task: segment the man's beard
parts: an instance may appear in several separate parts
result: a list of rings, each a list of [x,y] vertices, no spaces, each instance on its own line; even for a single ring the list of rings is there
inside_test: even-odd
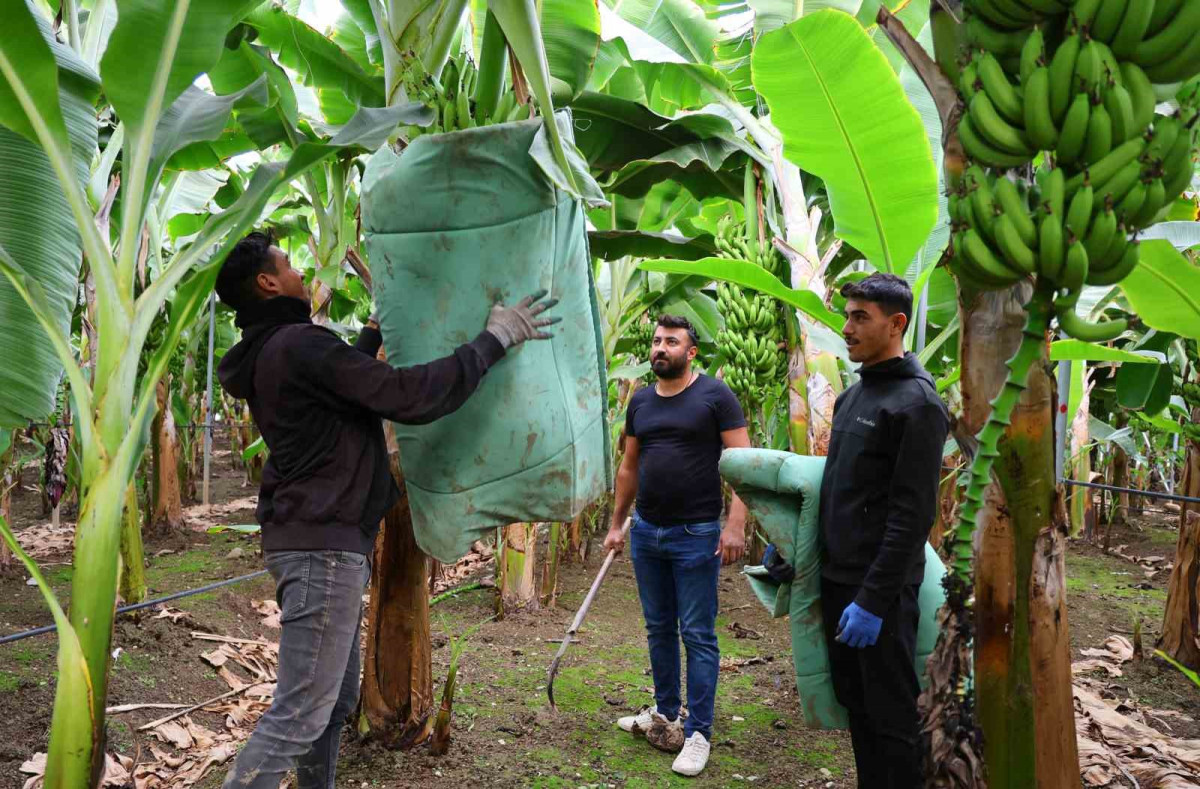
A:
[[[687,363],[686,357],[676,360],[672,360],[668,355],[652,360],[652,370],[659,380],[668,380],[677,379],[683,376]]]

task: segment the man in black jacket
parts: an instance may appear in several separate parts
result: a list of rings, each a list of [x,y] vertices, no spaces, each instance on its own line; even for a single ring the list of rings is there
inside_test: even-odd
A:
[[[843,287],[847,318],[843,332],[852,361],[861,363],[860,381],[839,395],[834,407],[833,432],[821,488],[820,521],[822,540],[822,611],[836,697],[848,709],[859,787],[874,789],[917,789],[922,786],[917,699],[919,688],[914,659],[919,610],[917,593],[924,574],[924,546],[934,519],[943,449],[950,422],[932,379],[913,354],[904,352],[903,337],[911,318],[912,294],[906,282],[897,276],[878,273]]]
[[[536,318],[556,301],[536,303],[545,293],[532,295],[510,309],[497,304],[487,317],[486,329],[451,355],[422,365],[399,369],[375,359],[382,337],[372,319],[352,348],[331,331],[313,324],[303,277],[267,236],[254,232],[238,243],[222,266],[215,288],[222,302],[234,308],[244,337],[222,359],[218,372],[222,386],[234,397],[246,399],[270,453],[264,468],[257,509],[266,566],[276,580],[282,627],[276,696],[226,778],[225,787],[277,788],[288,769],[295,765],[300,789],[333,789],[341,728],[358,698],[361,601],[371,570],[369,559],[380,520],[399,497],[390,472],[381,419],[413,424],[428,423],[459,408],[510,347],[531,339],[549,338],[542,328],[560,320]]]

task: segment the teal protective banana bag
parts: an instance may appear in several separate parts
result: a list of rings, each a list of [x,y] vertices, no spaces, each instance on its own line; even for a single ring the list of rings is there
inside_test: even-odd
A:
[[[513,349],[487,373],[479,388],[459,410],[428,425],[394,425],[418,543],[422,549],[444,563],[458,560],[475,541],[497,526],[526,521],[568,521],[611,486],[603,357],[582,205],[547,180],[528,152],[542,121],[528,121],[419,137],[399,155],[386,147],[370,159],[363,178],[362,220],[387,358],[395,367],[423,363],[448,354],[484,329],[489,308],[499,300],[508,306],[542,288],[560,301],[551,314],[563,318],[550,341],[530,341]]]
[[[723,451],[719,471],[742,499],[796,573],[791,584],[778,584],[760,567],[748,567],[745,572],[756,595],[774,617],[789,616],[798,695],[805,721],[810,727],[830,729],[848,727],[847,712],[836,699],[832,684],[820,605],[819,495],[826,458],[759,449],[731,449]],[[927,684],[926,662],[937,641],[937,614],[945,599],[941,581],[946,571],[940,558],[927,542],[924,579],[919,592],[920,615],[914,664],[922,687]]]

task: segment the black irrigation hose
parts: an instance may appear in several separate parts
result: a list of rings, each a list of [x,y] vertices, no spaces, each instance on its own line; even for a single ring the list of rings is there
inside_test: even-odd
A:
[[[176,593],[152,600],[121,607],[116,610],[117,615],[141,609],[155,606],[163,603],[213,590],[221,587],[248,580],[267,574],[268,570],[262,570],[214,583],[194,589]],[[1,637],[0,644],[10,643],[30,637],[55,631],[56,625],[45,626]]]
[[[1200,504],[1200,498],[1168,493],[1140,490],[1103,484],[1078,481],[1069,479],[1061,479],[1057,482],[1066,485],[1084,487],[1131,494],[1147,498],[1163,499],[1180,502]],[[957,467],[942,466],[943,471],[959,472],[961,469]]]
[[[1128,488],[1096,483],[1085,482],[1067,479],[1060,481],[1064,484],[1131,494],[1149,498],[1155,498],[1188,503],[1200,504],[1200,498],[1167,493],[1144,491]]]

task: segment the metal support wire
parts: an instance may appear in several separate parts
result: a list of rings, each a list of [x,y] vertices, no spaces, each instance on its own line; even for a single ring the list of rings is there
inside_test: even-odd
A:
[[[167,602],[213,590],[221,587],[248,580],[267,574],[268,570],[261,570],[252,573],[210,584],[194,589],[176,593],[159,598],[118,608],[116,614],[121,614],[158,605]],[[0,637],[0,644],[10,643],[30,637],[51,632],[57,629],[55,624],[45,626]]]

